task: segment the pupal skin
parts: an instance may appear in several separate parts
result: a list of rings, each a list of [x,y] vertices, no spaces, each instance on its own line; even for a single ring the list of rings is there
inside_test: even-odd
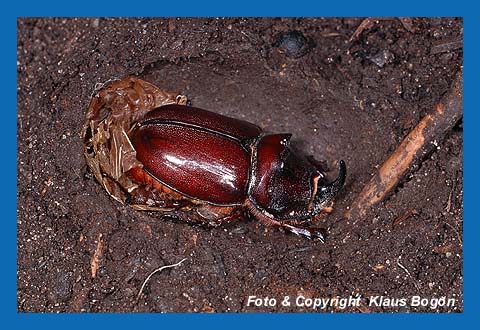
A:
[[[149,83],[134,77],[128,77],[110,83],[98,91],[92,99],[87,114],[87,120],[82,133],[87,163],[97,179],[113,198],[138,210],[159,211],[166,217],[171,217],[191,223],[215,226],[243,218],[248,214],[267,225],[279,226],[290,232],[309,238],[325,240],[324,230],[308,228],[308,224],[315,218],[330,211],[333,199],[345,182],[346,168],[344,161],[340,161],[338,179],[328,183],[323,172],[316,162],[299,155],[289,148],[290,134],[268,134],[252,123],[186,105],[186,97],[177,93],[164,91]]]

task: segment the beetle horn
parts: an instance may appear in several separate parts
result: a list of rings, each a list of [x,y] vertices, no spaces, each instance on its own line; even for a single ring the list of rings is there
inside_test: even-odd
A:
[[[318,213],[320,211],[326,206],[325,204],[331,200],[339,191],[345,183],[346,173],[346,165],[344,161],[340,159],[339,166],[339,173],[337,179],[325,186],[319,187],[317,192],[314,198],[314,213]]]

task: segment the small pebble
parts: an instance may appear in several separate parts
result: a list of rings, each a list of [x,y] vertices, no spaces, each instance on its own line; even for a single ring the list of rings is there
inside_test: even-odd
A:
[[[385,64],[391,63],[394,59],[394,54],[387,50],[382,50],[384,51],[381,51],[375,55],[369,58],[373,63],[382,68]]]
[[[299,58],[305,55],[312,47],[312,42],[307,39],[301,32],[297,31],[289,31],[278,36],[277,40],[274,44],[274,47],[278,47],[287,57],[295,58]]]

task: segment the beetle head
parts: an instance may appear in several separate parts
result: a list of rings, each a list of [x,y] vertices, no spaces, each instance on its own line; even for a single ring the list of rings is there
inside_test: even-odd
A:
[[[337,193],[344,184],[346,173],[346,167],[344,162],[340,160],[340,172],[338,178],[329,184],[323,185],[323,174],[309,161],[289,148],[289,141],[292,134],[276,134],[263,136],[257,143],[254,156],[254,163],[251,183],[249,189],[249,199],[263,214],[277,221],[306,220],[319,213]]]

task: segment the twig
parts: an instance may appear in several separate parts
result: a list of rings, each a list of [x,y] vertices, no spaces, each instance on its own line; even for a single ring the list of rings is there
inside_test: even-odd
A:
[[[407,219],[413,215],[418,215],[418,211],[415,209],[408,209],[404,214],[398,217],[394,220],[392,224],[392,228],[394,228]]]
[[[457,74],[450,90],[432,110],[426,115],[422,119],[412,131],[407,135],[396,149],[382,165],[356,198],[353,202],[349,210],[344,214],[347,219],[354,218],[356,222],[363,219],[368,209],[384,199],[393,188],[395,188],[408,169],[420,162],[443,140],[445,136],[455,125],[462,118],[462,110],[463,92],[462,94],[463,78],[461,69]]]
[[[397,260],[397,265],[402,269],[405,271],[408,276],[412,281],[417,290],[420,291],[420,288],[413,277],[411,275],[407,268],[404,266],[398,261]]]
[[[451,202],[453,193],[455,192],[457,179],[458,173],[458,171],[456,171],[455,174],[454,179],[452,183],[452,188],[449,194],[449,195],[446,208],[446,212],[450,212],[451,206]]]
[[[187,259],[185,258],[175,264],[167,265],[166,265],[156,269],[148,275],[146,279],[144,281],[138,293],[136,300],[138,302],[145,286],[146,284],[155,273],[160,272],[165,269],[179,266],[182,263]]]
[[[380,20],[392,20],[395,18],[383,17],[370,17],[362,20],[362,21],[354,32],[349,39],[348,44],[350,45],[356,40],[360,37],[364,30],[370,29],[374,24],[378,24]],[[413,20],[408,17],[400,17],[399,20],[405,29],[409,32],[414,33],[415,29],[413,25]]]
[[[463,41],[464,40],[460,39],[458,40],[454,40],[440,43],[440,44],[435,45],[431,48],[430,53],[433,55],[448,52],[459,49],[463,49]]]
[[[374,24],[378,22],[379,18],[366,18],[362,20],[362,21],[354,32],[348,41],[349,45],[350,44],[355,40],[359,38],[359,37],[363,31],[369,28]]]
[[[403,26],[408,32],[413,33],[417,30],[415,28],[414,26],[412,18],[408,17],[400,17],[399,19]]]
[[[99,233],[97,241],[97,245],[94,253],[91,260],[91,274],[92,278],[95,278],[103,253],[103,246],[102,233]]]
[[[458,233],[458,229],[457,231],[454,226],[453,226],[449,223],[445,221],[444,223],[453,230],[456,234],[459,241],[459,244],[462,245],[463,245],[463,240],[459,232]]]

